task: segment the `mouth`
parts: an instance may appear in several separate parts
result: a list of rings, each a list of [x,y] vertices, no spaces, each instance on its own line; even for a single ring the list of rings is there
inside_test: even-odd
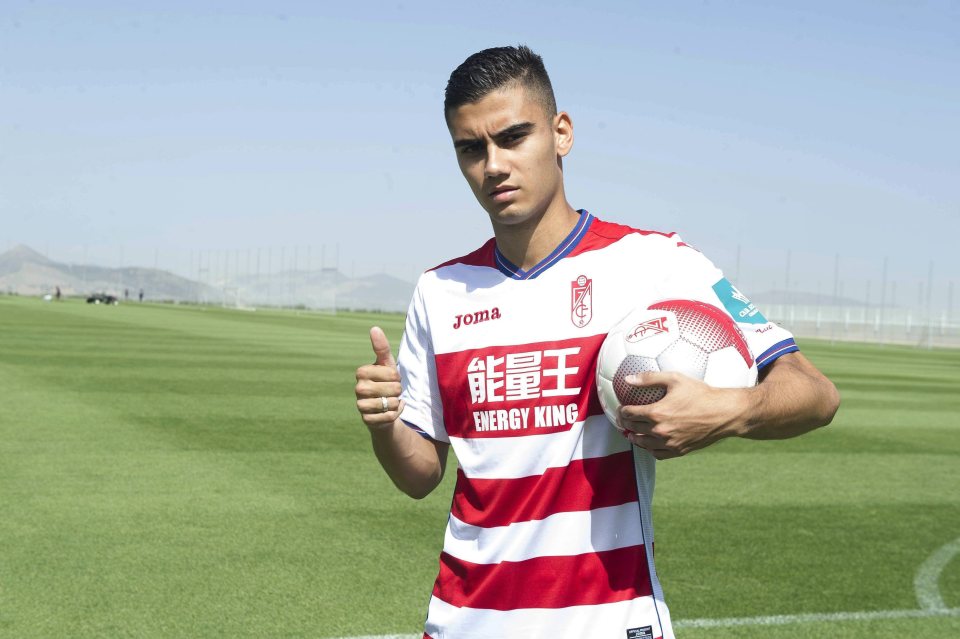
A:
[[[489,192],[489,196],[496,202],[502,202],[509,201],[519,189],[517,187],[509,186],[499,186]]]

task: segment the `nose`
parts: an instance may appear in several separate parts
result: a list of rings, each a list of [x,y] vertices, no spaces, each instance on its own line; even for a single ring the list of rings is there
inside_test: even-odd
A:
[[[484,170],[485,177],[494,177],[506,174],[507,159],[503,150],[498,148],[496,144],[490,144],[487,150],[487,155]]]

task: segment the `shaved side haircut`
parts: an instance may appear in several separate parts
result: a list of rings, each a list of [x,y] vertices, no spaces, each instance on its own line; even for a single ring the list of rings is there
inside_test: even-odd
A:
[[[445,90],[444,113],[448,121],[451,112],[462,105],[478,102],[492,92],[517,85],[521,86],[540,102],[548,116],[556,115],[557,109],[553,88],[541,57],[524,45],[485,49],[470,56],[451,73]]]

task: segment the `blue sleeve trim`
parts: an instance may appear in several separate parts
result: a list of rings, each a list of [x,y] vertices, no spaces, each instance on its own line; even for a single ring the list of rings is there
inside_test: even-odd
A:
[[[404,424],[422,437],[432,441],[437,441],[432,437],[425,431],[416,425],[401,419]]]
[[[756,360],[758,370],[761,370],[781,356],[793,352],[799,351],[799,348],[793,338],[788,338],[772,346],[762,353]]]

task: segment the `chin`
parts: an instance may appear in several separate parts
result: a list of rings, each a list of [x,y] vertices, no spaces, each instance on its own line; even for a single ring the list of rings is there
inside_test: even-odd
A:
[[[512,205],[499,209],[487,210],[492,221],[497,224],[506,225],[514,225],[521,224],[529,220],[532,216],[528,211],[515,209]]]

